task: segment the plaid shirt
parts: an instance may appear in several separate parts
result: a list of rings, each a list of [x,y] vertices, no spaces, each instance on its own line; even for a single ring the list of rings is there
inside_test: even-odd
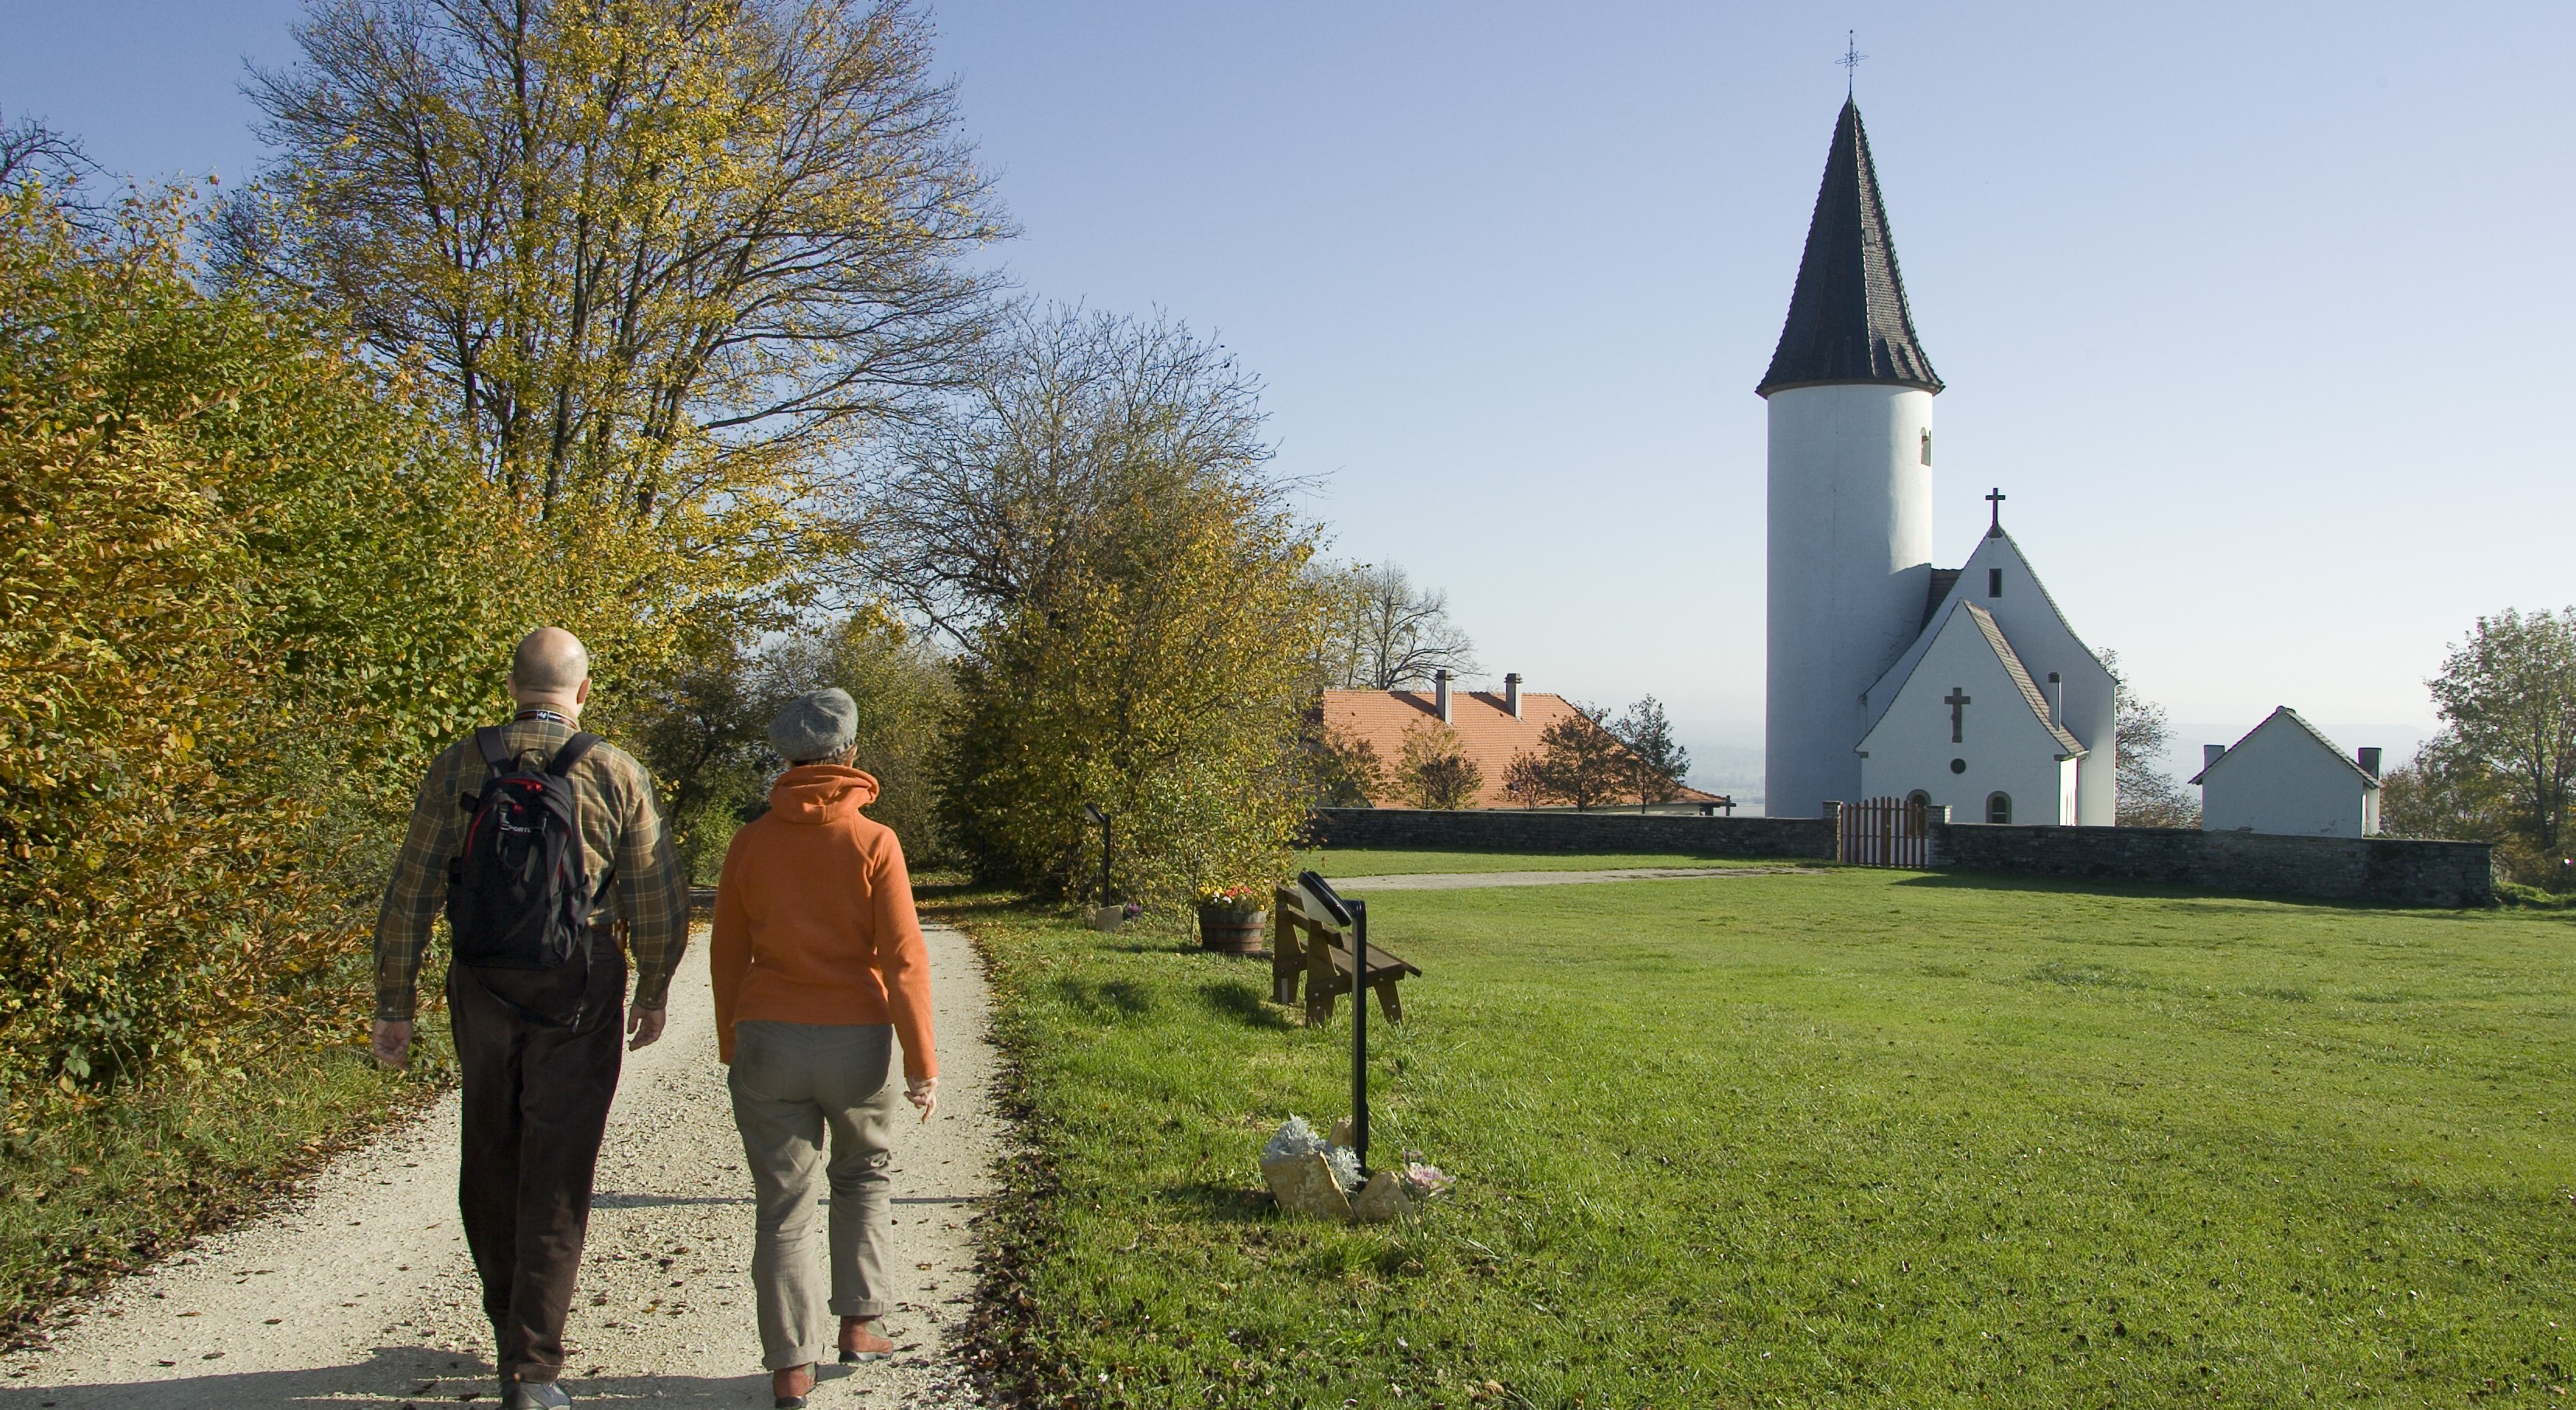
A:
[[[629,755],[602,742],[575,765],[568,776],[578,800],[581,840],[589,877],[606,882],[593,917],[598,924],[624,920],[636,975],[634,1002],[645,1009],[663,1007],[670,978],[685,949],[688,911],[687,885],[646,770]],[[460,853],[469,816],[459,802],[464,794],[479,792],[489,772],[471,737],[448,748],[432,763],[418,798],[383,901],[375,936],[376,1017],[381,1021],[409,1021],[415,1012],[417,978],[435,920],[443,911],[449,860]],[[525,761],[539,767],[575,732],[572,726],[549,716],[529,715],[504,727],[504,742]]]

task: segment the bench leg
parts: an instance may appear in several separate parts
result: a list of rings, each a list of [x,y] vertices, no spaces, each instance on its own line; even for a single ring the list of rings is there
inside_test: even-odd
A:
[[[1393,979],[1381,979],[1372,984],[1378,997],[1382,1014],[1390,1024],[1401,1023],[1402,1014],[1397,981]]]

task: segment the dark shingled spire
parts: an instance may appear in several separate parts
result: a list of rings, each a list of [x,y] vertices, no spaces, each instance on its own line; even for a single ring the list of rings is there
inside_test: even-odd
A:
[[[1757,393],[1764,396],[1789,387],[1841,383],[1886,383],[1939,392],[1943,386],[1920,345],[1909,312],[1861,117],[1855,103],[1848,101],[1841,112],[1812,219],[1789,312],[1770,367]]]

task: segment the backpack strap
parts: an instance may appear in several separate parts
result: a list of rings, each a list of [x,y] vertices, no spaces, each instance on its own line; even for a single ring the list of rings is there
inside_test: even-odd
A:
[[[545,773],[559,778],[568,777],[569,771],[601,741],[597,735],[576,731],[545,766]]]
[[[514,761],[514,754],[508,749],[502,729],[495,727],[478,727],[474,733],[474,740],[488,768],[495,772],[507,770]]]

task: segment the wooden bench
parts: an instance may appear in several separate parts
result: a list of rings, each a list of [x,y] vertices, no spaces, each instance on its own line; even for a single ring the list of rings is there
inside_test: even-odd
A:
[[[1297,1006],[1301,979],[1305,987],[1304,1006],[1307,1025],[1316,1026],[1330,1022],[1336,997],[1352,992],[1357,971],[1349,938],[1323,918],[1310,918],[1303,912],[1302,893],[1292,887],[1278,887],[1274,893],[1272,915],[1273,1002],[1285,1006]],[[1370,984],[1378,996],[1381,1012],[1391,1024],[1401,1021],[1402,1013],[1397,987],[1401,979],[1423,973],[1416,966],[1372,943],[1367,947]]]

